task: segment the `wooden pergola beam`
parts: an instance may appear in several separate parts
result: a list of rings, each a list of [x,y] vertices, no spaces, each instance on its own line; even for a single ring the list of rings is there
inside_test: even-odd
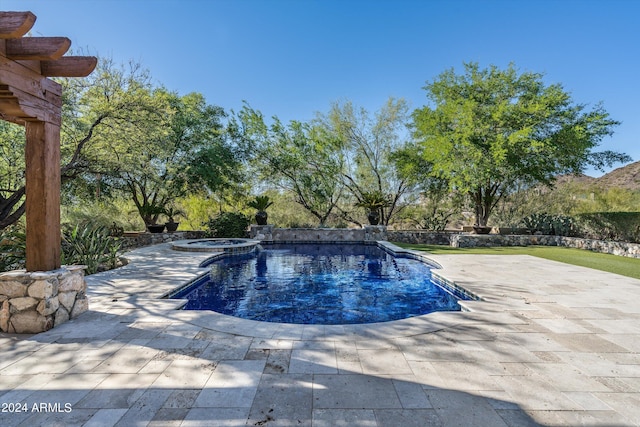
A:
[[[7,117],[3,119],[22,125],[27,121],[40,120],[60,124],[61,117],[58,110],[61,106],[62,88],[60,84],[47,78],[27,67],[20,61],[9,61],[2,63],[3,57],[0,53],[0,86],[7,97],[7,103],[11,99],[15,106],[19,107],[22,113],[14,116],[17,120],[13,120]],[[9,91],[14,98],[8,97]],[[5,115],[6,111],[0,110]]]
[[[25,37],[27,38],[9,39],[6,40],[6,58],[14,60],[56,60],[61,58],[69,49],[71,45],[71,40],[65,37]]]
[[[94,70],[97,64],[97,57],[81,56],[73,56],[71,57],[63,57],[54,61],[41,61],[41,75],[49,77],[86,77]]]
[[[68,77],[84,77],[91,73],[97,64],[96,57],[63,57],[70,45],[70,40],[64,37],[20,38],[33,27],[35,15],[30,12],[0,12],[0,118],[26,127],[25,161],[26,165],[26,271],[50,271],[60,267],[61,234],[60,225],[60,132],[62,109],[62,89],[60,84],[47,78],[51,76]]]
[[[31,12],[0,12],[0,39],[9,39],[22,37],[32,28],[36,20],[36,16]]]

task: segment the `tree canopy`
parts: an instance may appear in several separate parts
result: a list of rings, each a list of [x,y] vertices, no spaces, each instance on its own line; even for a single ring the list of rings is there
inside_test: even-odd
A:
[[[402,199],[409,187],[407,178],[399,175],[392,154],[406,143],[407,104],[404,100],[391,98],[373,115],[362,108],[357,108],[350,102],[334,103],[327,114],[318,113],[315,119],[306,122],[292,121],[285,126],[276,116],[270,125],[266,124],[261,113],[247,106],[238,115],[244,135],[254,154],[254,165],[264,180],[293,193],[296,201],[314,216],[322,226],[331,215],[359,225],[363,212],[354,211],[354,207],[362,206],[365,199],[373,194],[378,194],[390,203],[380,208],[381,222],[387,225],[393,216],[402,206]]]
[[[430,104],[413,112],[413,135],[416,141],[414,148],[419,156],[432,166],[429,175],[446,180],[450,189],[466,193],[472,201],[477,225],[485,226],[494,207],[517,184],[532,185],[538,183],[552,185],[558,174],[583,172],[590,165],[601,168],[619,161],[629,161],[629,156],[609,151],[593,152],[605,136],[611,135],[618,122],[611,119],[600,103],[590,110],[586,105],[574,103],[569,94],[559,84],[545,85],[541,74],[529,72],[519,73],[513,64],[503,70],[495,66],[483,70],[476,63],[465,63],[464,74],[456,74],[453,69],[446,71],[424,87]]]
[[[241,180],[242,174],[239,158],[229,139],[222,121],[225,115],[222,108],[208,105],[201,94],[195,93],[180,96],[163,88],[154,88],[139,93],[139,100],[148,107],[138,111],[134,120],[103,133],[97,142],[93,162],[100,171],[100,179],[108,188],[127,194],[138,210],[145,223],[155,223],[164,208],[177,198],[194,192],[207,193]]]
[[[484,69],[473,63],[465,64],[462,75],[450,68],[425,85],[428,104],[410,114],[406,101],[392,97],[374,114],[347,101],[333,103],[326,113],[318,113],[313,120],[283,123],[275,116],[268,125],[260,112],[246,106],[236,115],[228,116],[221,107],[209,104],[199,92],[181,95],[153,83],[148,71],[135,62],[119,66],[102,57],[95,72],[85,79],[59,79],[63,87],[63,112],[61,148],[64,201],[69,207],[111,202],[120,203],[120,213],[137,210],[144,222],[157,221],[162,207],[196,197],[200,221],[208,215],[212,202],[219,202],[219,210],[247,208],[243,199],[268,190],[282,200],[293,200],[307,212],[286,205],[288,217],[310,214],[322,225],[363,224],[365,207],[375,198],[381,222],[386,225],[404,220],[398,214],[408,205],[437,219],[439,229],[444,227],[452,213],[460,211],[463,196],[472,203],[477,225],[486,225],[493,210],[502,202],[509,201],[517,190],[526,191],[539,184],[553,186],[556,175],[582,172],[590,166],[602,169],[630,157],[611,151],[595,151],[600,143],[619,123],[611,118],[600,103],[592,107],[574,102],[560,84],[545,84],[541,74],[518,71],[512,64],[504,70],[494,66]],[[0,230],[17,221],[24,213],[24,129],[0,121]],[[494,218],[501,218],[499,207]]]
[[[163,208],[176,198],[194,192],[215,192],[221,187],[241,180],[241,169],[237,154],[233,149],[223,122],[226,115],[221,107],[209,105],[200,93],[192,93],[181,96],[162,87],[153,85],[147,72],[134,62],[127,67],[117,67],[109,61],[103,61],[98,71],[88,82],[69,82],[66,108],[68,112],[65,126],[67,138],[75,141],[68,165],[74,166],[65,172],[73,171],[77,177],[74,181],[76,194],[87,188],[89,194],[95,191],[107,194],[125,194],[133,203],[145,223],[155,223]]]
[[[403,198],[410,188],[410,178],[400,175],[393,154],[404,147],[407,142],[408,105],[404,100],[390,97],[379,110],[372,114],[363,108],[357,108],[350,102],[334,103],[327,114],[318,114],[314,123],[331,135],[341,153],[342,167],[339,172],[350,203],[360,206],[373,194],[379,195],[389,202],[380,208],[380,222],[387,226],[396,213],[403,208]],[[344,218],[357,224],[353,214],[343,207],[340,212]]]
[[[233,141],[234,135],[225,125],[226,112],[220,107],[209,105],[200,93],[192,93],[182,96],[152,83],[149,73],[135,62],[118,66],[107,58],[102,58],[95,72],[85,79],[60,79],[63,89],[63,116],[61,132],[61,174],[67,202],[75,203],[111,196],[125,196],[135,205],[144,221],[154,222],[160,214],[160,209],[176,198],[194,193],[207,195],[234,187],[244,179],[241,155]],[[24,129],[2,122],[0,126],[0,229],[18,221],[24,210]]]
[[[315,217],[320,225],[324,225],[340,200],[342,193],[340,174],[342,167],[342,160],[337,141],[321,127],[293,120],[286,126],[275,116],[271,125],[266,124],[261,113],[245,105],[239,116],[244,137],[253,154],[253,165],[263,180],[293,193],[295,201]]]

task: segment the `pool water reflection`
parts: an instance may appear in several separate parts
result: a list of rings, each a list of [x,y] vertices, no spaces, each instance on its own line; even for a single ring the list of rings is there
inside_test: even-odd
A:
[[[457,298],[431,281],[431,266],[417,260],[394,257],[375,245],[336,244],[309,244],[287,245],[267,245],[264,250],[251,254],[225,257],[212,263],[210,273],[171,297],[189,299],[185,310],[210,310],[247,319],[274,322],[305,324],[354,324],[391,321],[438,311],[452,311],[461,310]]]

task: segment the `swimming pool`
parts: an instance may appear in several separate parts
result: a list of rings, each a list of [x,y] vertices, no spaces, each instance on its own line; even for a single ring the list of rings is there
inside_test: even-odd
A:
[[[255,253],[223,257],[210,263],[210,273],[170,296],[177,299],[188,299],[185,310],[210,310],[247,319],[274,322],[302,324],[356,324],[391,321],[439,311],[460,311],[458,300],[466,298],[444,289],[431,280],[431,267],[421,261],[393,256],[375,245],[335,244],[303,244],[291,245],[275,244]]]

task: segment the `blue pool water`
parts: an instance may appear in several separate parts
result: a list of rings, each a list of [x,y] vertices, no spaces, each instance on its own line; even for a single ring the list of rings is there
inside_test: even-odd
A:
[[[247,319],[274,322],[305,324],[354,324],[389,321],[440,311],[453,311],[460,310],[457,298],[431,281],[431,269],[427,264],[411,259],[394,257],[376,246],[343,244],[339,245],[325,245],[304,244],[300,245],[268,245],[265,250],[252,254],[226,257],[212,263],[210,274],[170,297],[190,300],[184,308],[190,310],[210,310]]]

